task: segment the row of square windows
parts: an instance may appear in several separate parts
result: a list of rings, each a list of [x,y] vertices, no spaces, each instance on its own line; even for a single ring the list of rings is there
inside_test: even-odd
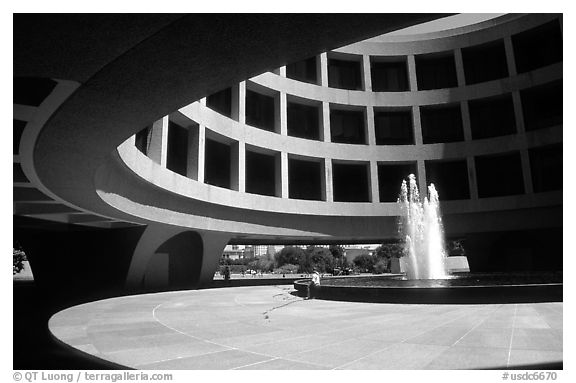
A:
[[[562,33],[559,21],[555,20],[535,28],[511,36],[516,73],[523,73],[562,61]],[[463,70],[466,84],[470,85],[482,82],[508,77],[509,73],[504,40],[500,39],[483,44],[462,49]],[[456,62],[453,50],[428,54],[415,55],[417,90],[449,88],[458,86]],[[410,90],[407,58],[403,56],[393,57],[370,56],[370,74],[372,91],[387,92],[406,91]],[[365,90],[362,67],[362,57],[356,55],[328,54],[328,87],[352,90]],[[319,61],[316,57],[286,65],[286,77],[309,83],[319,84]]]
[[[472,139],[479,139],[514,134],[518,130],[511,93],[495,97],[468,101]],[[562,80],[522,90],[520,95],[526,131],[562,124]],[[464,140],[462,111],[459,103],[434,106],[423,106],[419,108],[424,143],[458,142]],[[414,144],[414,133],[412,108],[383,108],[375,107],[374,112],[374,125],[377,145],[399,145]],[[336,143],[367,144],[366,124],[367,116],[366,109],[362,107],[344,107],[334,104],[330,104],[330,141]],[[290,136],[315,140],[324,140],[322,124],[322,108],[320,103],[306,104],[289,99],[287,106],[287,134]],[[279,131],[278,100],[274,97],[246,90],[246,124],[269,131]],[[222,92],[207,98],[207,106],[225,115],[232,116],[231,95],[226,96]]]
[[[482,198],[521,194],[525,193],[522,163],[520,153],[516,151],[503,154],[476,156],[472,159],[475,169],[478,197]],[[469,171],[466,159],[453,160],[425,160],[426,182],[435,184],[442,200],[470,199]],[[366,162],[332,161],[332,175],[334,202],[370,202],[370,165]],[[266,154],[247,148],[245,154],[245,190],[249,193],[273,196],[279,196],[280,153]],[[288,156],[288,173],[289,199],[323,200],[324,161],[320,159],[305,159]],[[562,143],[528,149],[533,192],[544,192],[562,189]],[[233,145],[206,138],[205,150],[204,183],[230,189],[239,181],[231,179],[238,176],[232,169],[238,161]],[[410,174],[418,174],[416,162],[378,162],[379,202],[396,202],[402,180]],[[167,147],[167,169],[185,176],[189,173],[187,167],[196,161],[188,161],[189,150],[187,146],[189,130],[170,122]],[[150,130],[136,138],[136,146],[146,155],[146,140],[150,135]]]

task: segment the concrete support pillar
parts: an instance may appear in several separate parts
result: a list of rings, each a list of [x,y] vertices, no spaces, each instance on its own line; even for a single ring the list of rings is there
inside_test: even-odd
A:
[[[245,104],[246,86],[244,81],[232,87],[231,96],[231,118],[243,124],[245,120]]]
[[[470,193],[470,198],[474,200],[478,199],[478,190],[477,183],[476,170],[474,162],[474,157],[471,156],[466,158],[467,161],[468,177]]]
[[[192,179],[198,181],[199,172],[200,164],[200,128],[198,124],[194,124],[188,127],[188,147],[187,170],[187,177]]]
[[[423,138],[420,111],[418,106],[413,106],[412,109],[412,115],[413,123],[414,135],[415,145],[422,145],[423,143]]]
[[[375,146],[376,144],[375,129],[374,108],[371,104],[366,107],[366,124],[367,134],[368,144],[371,146]]]
[[[226,246],[230,240],[231,236],[225,233],[209,232],[200,232],[200,236],[202,237],[203,245],[203,255],[198,284],[200,286],[208,284],[212,281],[215,273],[218,269],[221,256]]]
[[[320,85],[324,87],[328,87],[329,86],[328,77],[328,61],[327,54],[322,52],[319,56],[319,60],[316,62],[319,62],[319,69],[321,69],[317,72],[320,73]]]
[[[463,63],[462,52],[460,48],[456,48],[454,52],[456,67],[457,83],[459,87],[462,87],[466,85],[465,76],[464,65]]]
[[[525,193],[530,194],[534,193],[533,188],[531,172],[529,157],[529,153],[527,149],[522,149],[520,152],[523,177]]]
[[[470,141],[472,140],[472,136],[471,123],[468,102],[464,100],[460,102],[460,104],[462,117],[462,121],[463,131],[465,141]]]
[[[275,156],[275,182],[276,196],[283,198],[289,198],[288,179],[288,156],[286,152],[281,152]]]
[[[168,225],[154,224],[148,226],[140,238],[132,256],[124,287],[131,291],[154,289],[164,289],[169,290],[173,288],[192,287],[208,283],[212,280],[220,259],[223,250],[230,238],[230,234],[206,232],[194,232],[185,228]]]
[[[362,58],[363,78],[363,82],[364,90],[367,91],[372,91],[371,73],[370,56],[368,55],[363,55]]]
[[[279,67],[279,75],[282,77],[286,77],[286,66],[283,66]]]
[[[241,192],[245,192],[245,180],[246,176],[245,167],[245,143],[241,141],[234,143],[231,147],[231,168],[230,181],[231,189]]]
[[[322,140],[325,142],[331,142],[330,119],[330,107],[328,102],[322,102],[321,119],[321,126]]]
[[[148,151],[148,157],[163,167],[166,167],[167,157],[168,129],[169,119],[168,115],[153,123],[150,134],[150,143]]]
[[[511,36],[505,36],[504,39],[505,51],[507,63],[508,72],[510,77],[518,75],[517,74],[515,59],[513,45],[512,41]]]
[[[325,158],[322,168],[323,170],[322,189],[322,194],[324,201],[329,202],[334,202],[333,185],[333,177],[332,164],[332,160],[328,158]]]
[[[523,112],[522,102],[519,90],[512,91],[512,93],[514,112],[515,117],[516,129],[518,133],[525,133],[525,124]]]
[[[370,161],[369,172],[370,187],[371,197],[371,202],[375,203],[379,203],[380,201],[379,194],[378,171],[377,161]]]
[[[205,158],[206,136],[206,127],[203,125],[199,125],[198,134],[198,155],[197,159],[198,163],[197,168],[197,181],[203,183],[205,178]]]
[[[422,199],[422,201],[425,196],[427,196],[427,183],[426,176],[425,161],[423,160],[418,160],[417,163],[417,178],[419,189],[420,194]]]
[[[276,122],[275,131],[280,134],[285,136],[288,134],[287,131],[287,94],[284,92],[280,92],[279,96],[275,101],[275,114]]]
[[[416,91],[418,90],[417,81],[417,74],[416,69],[415,56],[413,55],[408,55],[407,57],[408,69],[408,73],[410,88],[411,91]]]

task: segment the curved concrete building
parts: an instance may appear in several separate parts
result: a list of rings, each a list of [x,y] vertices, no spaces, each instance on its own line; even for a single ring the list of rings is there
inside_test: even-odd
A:
[[[375,243],[397,237],[397,200],[401,180],[414,172],[423,195],[431,182],[439,189],[445,229],[449,238],[464,239],[471,271],[562,270],[562,15],[550,14],[513,14],[449,30],[416,34],[386,33],[447,15],[393,15],[277,15],[15,16],[14,115],[14,233],[28,253],[38,282],[57,287],[59,283],[59,264],[72,256],[84,269],[72,284],[80,289],[169,289],[193,286],[211,280],[225,244],[338,243]]]

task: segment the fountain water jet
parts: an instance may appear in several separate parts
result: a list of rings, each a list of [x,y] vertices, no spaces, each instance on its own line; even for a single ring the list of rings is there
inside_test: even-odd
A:
[[[444,243],[444,233],[442,225],[439,204],[438,194],[433,184],[428,187],[428,196],[421,202],[415,175],[410,174],[408,184],[403,180],[398,201],[403,211],[399,221],[399,233],[405,240],[405,248],[406,256],[400,258],[408,279],[443,279],[448,277],[445,264],[446,255]]]

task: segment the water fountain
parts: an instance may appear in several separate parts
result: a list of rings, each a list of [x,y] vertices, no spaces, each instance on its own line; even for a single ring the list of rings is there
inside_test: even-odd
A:
[[[444,235],[441,218],[438,194],[433,184],[428,187],[428,196],[421,201],[415,176],[411,173],[408,178],[408,184],[403,180],[398,201],[403,211],[403,215],[399,218],[399,230],[401,237],[405,239],[405,249],[406,255],[400,261],[408,279],[444,279],[448,277],[445,264],[446,254],[444,243]]]
[[[367,276],[326,278],[322,283],[318,298],[325,299],[364,302],[399,303],[431,304],[448,303],[452,304],[550,302],[561,302],[563,297],[562,272],[520,273],[449,273],[443,228],[439,205],[439,196],[433,184],[428,185],[428,196],[421,201],[416,178],[412,173],[407,181],[403,180],[398,201],[402,211],[398,224],[399,233],[405,241],[405,255],[399,258],[400,270],[406,275],[401,277],[397,274]],[[301,294],[305,294],[309,281],[306,279],[294,281],[294,288]]]

